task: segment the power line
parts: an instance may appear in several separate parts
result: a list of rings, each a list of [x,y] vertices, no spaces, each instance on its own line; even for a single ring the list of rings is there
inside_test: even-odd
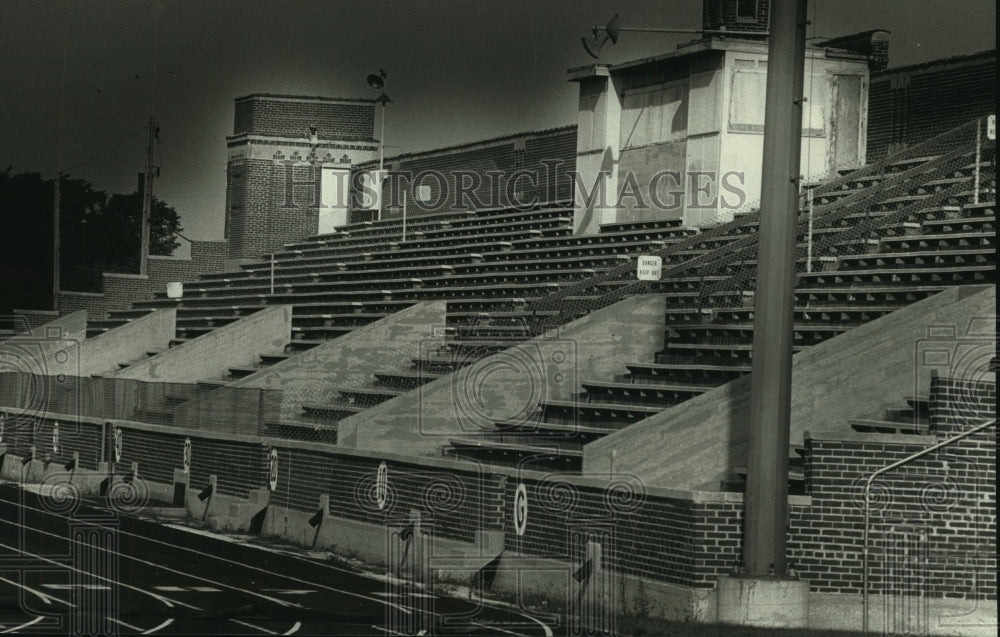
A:
[[[132,132],[126,137],[117,142],[94,155],[65,169],[63,172],[68,172],[79,167],[87,164],[106,155],[136,137],[138,134],[146,129],[146,125],[145,124]]]

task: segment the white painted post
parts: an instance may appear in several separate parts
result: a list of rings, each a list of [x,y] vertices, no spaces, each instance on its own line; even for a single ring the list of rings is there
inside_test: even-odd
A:
[[[813,188],[808,188],[808,225],[807,248],[807,272],[812,273],[812,259],[813,237]]]
[[[977,120],[976,133],[975,171],[974,174],[974,204],[979,204],[980,175],[981,145],[981,128],[980,126],[981,120]]]
[[[406,241],[406,213],[407,209],[406,207],[407,201],[405,189],[404,188],[403,195],[402,223],[402,241]]]

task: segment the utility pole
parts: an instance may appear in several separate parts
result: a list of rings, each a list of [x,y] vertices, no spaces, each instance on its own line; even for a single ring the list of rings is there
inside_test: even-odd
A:
[[[53,264],[52,293],[52,306],[54,311],[59,312],[60,272],[60,266],[61,238],[60,234],[61,214],[61,180],[62,174],[60,170],[57,174],[54,184],[53,213]]]
[[[148,135],[146,164],[141,219],[140,264],[140,275],[147,275],[150,237],[150,228],[152,209],[153,165],[153,151],[155,131],[154,117],[150,115],[148,126]]]
[[[789,451],[791,372],[794,335],[794,291],[796,279],[797,220],[799,209],[801,130],[806,29],[806,0],[772,0],[766,95],[758,257],[755,300],[748,467],[744,517],[745,522],[744,557],[747,576],[786,575],[786,539],[788,519],[788,455]]]

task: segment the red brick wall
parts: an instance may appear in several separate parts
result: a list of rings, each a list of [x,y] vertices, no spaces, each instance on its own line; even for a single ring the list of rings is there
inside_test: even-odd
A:
[[[754,31],[767,32],[769,25],[769,0],[756,0],[756,21],[749,22],[738,19],[737,10],[739,0],[703,0],[703,10],[702,21],[704,30],[718,30],[722,29],[742,31]]]
[[[931,454],[881,477],[873,484],[869,549],[873,552],[870,571],[873,592],[898,590],[904,574],[917,582],[906,587],[923,586],[925,596],[996,599],[996,493],[995,486],[996,434],[994,428]],[[928,446],[933,440],[920,442],[904,436],[857,436],[846,439],[806,439],[806,481],[813,505],[793,516],[789,557],[817,591],[858,593],[862,582],[863,483],[874,471]],[[932,431],[940,441],[995,416],[995,384],[984,382],[977,386],[950,379],[935,378],[932,382]]]
[[[374,134],[374,102],[367,100],[350,100],[338,101],[320,98],[301,98],[261,95],[251,95],[236,99],[234,123],[234,135],[247,134],[300,138],[306,136],[306,132],[311,125],[317,127],[319,136],[325,139],[352,140],[371,140]]]
[[[81,310],[87,310],[87,314],[88,320],[106,318],[107,314],[106,300],[103,294],[82,292],[60,291],[59,298],[59,315],[62,316]]]
[[[994,113],[997,99],[997,81],[996,50],[959,59],[946,59],[920,65],[887,70],[871,76],[869,92],[867,159],[869,163],[940,134],[975,118]]]
[[[471,542],[477,529],[503,529],[509,551],[579,563],[585,542],[578,542],[580,533],[592,532],[602,545],[606,565],[654,580],[693,588],[712,589],[718,576],[732,572],[740,561],[742,498],[737,494],[649,490],[626,474],[585,478],[515,472],[429,460],[388,460],[387,505],[380,511],[375,502],[375,478],[381,458],[358,452],[339,452],[332,446],[208,434],[194,430],[141,426],[146,432],[125,446],[130,459],[153,468],[167,452],[180,466],[180,435],[190,435],[198,462],[206,462],[198,475],[220,474],[220,489],[238,495],[266,486],[265,462],[258,452],[275,443],[279,450],[279,489],[272,494],[272,505],[314,512],[320,495],[329,494],[332,515],[379,524],[405,519],[411,509],[421,510],[424,523],[442,537]],[[872,514],[871,591],[938,597],[996,599],[995,428],[876,481]],[[928,441],[905,436],[844,433],[807,438],[806,475],[809,498],[794,496],[790,512],[789,563],[818,592],[859,593],[862,580],[862,481],[876,470],[928,445]],[[934,379],[931,393],[936,403],[932,418],[936,435],[947,437],[995,409],[995,384]],[[528,521],[522,535],[514,527],[513,504],[520,481],[528,494]],[[167,479],[167,464],[150,477]]]
[[[418,183],[430,187],[430,203],[443,202],[433,210],[478,209],[477,199],[487,207],[505,207],[513,204],[508,197],[507,178],[523,169],[537,176],[533,185],[528,178],[521,178],[514,185],[522,187],[517,199],[524,202],[536,197],[541,202],[572,199],[573,181],[567,174],[575,169],[576,153],[576,125],[562,128],[471,144],[450,149],[441,149],[404,156],[386,162],[386,169],[409,174],[409,184],[397,175],[390,173],[386,180],[383,217],[401,216],[404,191],[407,199],[407,216],[426,213],[416,202],[414,195]],[[468,188],[474,177],[462,177],[455,171],[466,171],[478,174],[480,184],[478,188]],[[356,165],[355,170],[377,170],[378,161]],[[416,180],[425,171],[445,175],[445,182],[429,176]],[[353,211],[354,220],[366,220],[369,211]],[[467,201],[458,195],[460,181],[470,194]],[[488,171],[502,171],[504,176],[498,180],[489,178]],[[555,168],[546,168],[548,162]]]
[[[296,241],[317,232],[319,212],[315,205],[319,188],[320,170],[310,165],[292,166],[293,186],[289,189],[286,165],[269,160],[241,160],[230,164],[227,197],[227,233],[228,241],[227,258],[253,258],[281,249],[284,243]]]

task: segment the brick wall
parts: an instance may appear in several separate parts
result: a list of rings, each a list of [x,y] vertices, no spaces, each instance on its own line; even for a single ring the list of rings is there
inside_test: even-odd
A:
[[[144,275],[109,273],[103,273],[102,278],[102,288],[106,301],[106,307],[109,312],[128,309],[133,301],[152,298],[151,284],[148,277]]]
[[[371,140],[374,134],[374,112],[375,104],[372,100],[321,98],[256,94],[237,99],[234,120],[234,135],[251,134],[299,138],[304,136],[309,127],[316,127],[320,137],[327,139],[350,140]]]
[[[401,216],[404,196],[407,202],[407,216],[414,216],[430,212],[511,206],[513,200],[525,202],[535,198],[541,202],[572,199],[573,179],[568,174],[576,168],[576,125],[561,128],[524,134],[401,156],[387,161],[385,165],[390,172],[384,184],[383,218]],[[421,183],[429,189],[430,196],[427,202],[419,203],[416,194]],[[358,164],[353,171],[378,170],[378,161]],[[355,221],[367,220],[370,211],[354,210],[351,215]],[[512,177],[520,172],[529,175],[512,182]],[[498,171],[499,177],[490,177],[490,171]],[[437,178],[435,174],[444,175],[444,180]],[[460,195],[463,189],[468,195]]]
[[[88,320],[99,319],[107,318],[107,312],[106,301],[104,295],[100,293],[77,292],[61,290],[59,294],[59,315],[62,316],[80,310],[87,310]]]
[[[978,117],[994,113],[997,99],[997,81],[996,50],[988,52],[886,70],[871,76],[869,92],[867,158],[869,163],[918,143]]]
[[[227,258],[254,258],[281,249],[284,244],[317,233],[319,212],[316,206],[319,190],[320,170],[309,163],[292,167],[291,178],[293,183],[289,184],[286,166],[271,160],[254,159],[231,162],[229,168],[227,203],[227,235],[228,239]]]
[[[993,428],[926,456],[876,479],[871,492],[871,591],[940,597],[996,599],[996,489],[995,484],[996,434]],[[995,408],[995,382],[972,384],[956,380],[938,378],[932,379],[932,431],[936,437],[868,434],[813,435],[806,440],[806,482],[813,506],[793,517],[788,557],[817,592],[860,593],[862,579],[863,485],[868,476],[879,469],[994,416]]]
[[[602,543],[605,564],[618,570],[690,588],[711,589],[719,575],[732,572],[740,560],[743,503],[741,494],[676,491],[649,487],[627,474],[582,477],[524,472],[435,459],[413,459],[338,449],[334,446],[125,423],[126,457],[140,463],[140,475],[167,481],[169,468],[181,466],[183,436],[193,440],[192,485],[200,489],[210,472],[220,476],[220,491],[236,495],[267,486],[266,452],[273,445],[279,454],[278,489],[272,493],[272,505],[312,513],[321,495],[330,495],[331,515],[378,524],[404,520],[414,508],[440,536],[471,543],[477,529],[503,529],[508,550],[579,564],[587,533]],[[875,483],[872,514],[871,592],[912,596],[996,599],[995,500],[995,431],[931,455]],[[807,437],[806,472],[808,495],[790,498],[789,563],[818,592],[859,593],[862,580],[860,484],[870,473],[935,441],[934,437],[838,432]],[[931,394],[935,399],[934,433],[945,437],[995,406],[995,383],[934,379]],[[520,487],[526,492],[528,512],[522,533],[516,526],[514,506]],[[387,468],[385,506],[378,507],[377,474],[383,459]]]
[[[738,17],[738,5],[743,4],[743,0],[703,0],[703,9],[702,21],[704,31],[725,29],[730,30],[767,32],[769,27],[769,0],[755,0],[756,18],[751,21]]]

